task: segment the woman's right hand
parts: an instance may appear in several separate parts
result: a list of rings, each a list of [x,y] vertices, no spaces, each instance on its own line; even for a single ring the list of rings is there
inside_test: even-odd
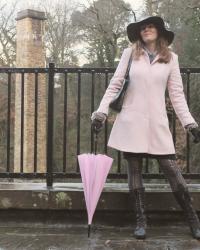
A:
[[[100,132],[103,127],[103,125],[107,118],[107,115],[101,112],[94,111],[92,114],[91,118],[92,124],[92,130],[96,133]]]

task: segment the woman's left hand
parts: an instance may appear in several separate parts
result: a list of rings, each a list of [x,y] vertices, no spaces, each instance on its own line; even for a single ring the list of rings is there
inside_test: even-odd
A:
[[[195,127],[197,128],[192,128],[190,131],[194,138],[193,142],[195,143],[199,143],[200,141],[200,131],[199,127]]]
[[[186,128],[187,132],[192,134],[194,139],[193,140],[194,143],[199,143],[200,141],[200,129],[198,125],[199,124],[194,123],[196,124],[190,124],[186,126],[185,125],[185,130]]]

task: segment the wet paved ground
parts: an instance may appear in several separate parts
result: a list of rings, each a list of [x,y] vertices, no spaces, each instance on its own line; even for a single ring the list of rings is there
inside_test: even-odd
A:
[[[133,236],[133,232],[132,227],[128,226],[122,227],[97,225],[93,225],[90,238],[87,237],[87,226],[82,224],[78,225],[77,224],[71,225],[50,225],[42,228],[39,224],[32,225],[27,225],[24,227],[12,227],[8,225],[7,227],[0,227],[0,250],[79,250],[88,250],[86,249],[95,250],[130,250],[128,249],[138,250],[200,250],[200,242],[191,237],[189,229],[186,225],[170,226],[149,226],[147,233],[148,236],[146,240],[136,240]]]
[[[87,215],[85,210],[80,212],[73,209],[69,210],[65,209],[47,209],[43,209],[47,207],[41,205],[41,209],[24,209],[21,202],[31,198],[30,193],[27,193],[26,199],[19,199],[24,198],[25,193],[15,193],[16,197],[11,195],[7,201],[8,194],[4,194],[4,205],[9,208],[0,209],[0,250],[131,250],[200,250],[200,242],[192,238],[189,228],[185,222],[184,216],[176,210],[170,211],[149,212],[148,217],[148,223],[147,236],[146,240],[136,240],[133,235],[133,230],[134,226],[132,221],[133,215],[126,210],[114,211],[106,211],[102,205],[102,211],[96,211],[93,221],[90,239],[87,236]],[[46,190],[45,185],[41,183],[39,189],[37,185],[16,185],[14,186],[2,184],[2,191],[13,189],[16,191],[25,190],[35,190],[36,194],[40,194],[41,190]],[[127,201],[124,199],[119,199],[120,192],[127,191],[127,184],[118,186],[110,184],[106,187],[108,191],[112,189],[113,193],[117,192],[115,205]],[[55,184],[55,189],[63,191],[68,189],[76,191],[81,189],[81,185],[71,185]],[[165,207],[161,203],[160,196],[155,196],[153,200],[158,199],[159,206]],[[154,189],[153,193],[156,192],[156,187],[160,190],[159,185],[154,185]],[[81,196],[75,196],[74,201]],[[196,202],[197,208],[200,202]],[[198,201],[197,195],[195,200]],[[23,209],[19,209],[22,205]]]

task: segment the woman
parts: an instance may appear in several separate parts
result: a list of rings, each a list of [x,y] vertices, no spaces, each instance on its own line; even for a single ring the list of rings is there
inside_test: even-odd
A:
[[[127,28],[128,38],[133,45],[129,48],[125,49],[115,72],[97,110],[92,115],[92,126],[95,131],[99,131],[102,127],[108,115],[109,104],[113,99],[121,87],[127,67],[130,56],[132,56],[132,62],[129,74],[130,78],[130,83],[128,87],[121,112],[117,114],[108,142],[108,146],[122,151],[124,156],[128,163],[128,182],[130,194],[135,204],[136,218],[136,227],[134,234],[136,238],[145,238],[146,234],[146,220],[144,204],[145,192],[142,177],[142,157],[156,158],[163,172],[168,179],[174,195],[177,201],[186,213],[192,234],[194,238],[200,239],[200,222],[192,204],[191,197],[188,191],[187,185],[176,162],[175,148],[169,126],[165,102],[165,90],[168,88],[170,99],[177,115],[185,131],[194,134],[196,143],[200,141],[200,133],[198,125],[192,116],[188,108],[183,91],[183,85],[179,69],[178,56],[168,48],[174,38],[174,33],[166,29],[162,18],[157,16],[149,17],[139,22],[129,24]]]

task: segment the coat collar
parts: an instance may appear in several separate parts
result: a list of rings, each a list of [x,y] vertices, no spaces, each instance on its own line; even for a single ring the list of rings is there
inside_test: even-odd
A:
[[[147,57],[147,58],[149,62],[151,65],[155,63],[160,57],[159,53],[157,54],[151,63],[150,63],[149,58],[148,52],[147,52],[146,48],[142,48],[142,49],[144,52],[144,56]]]
[[[156,51],[153,53],[149,51],[147,47],[143,46],[143,48],[148,54],[152,56],[156,56],[157,55],[157,51]]]

